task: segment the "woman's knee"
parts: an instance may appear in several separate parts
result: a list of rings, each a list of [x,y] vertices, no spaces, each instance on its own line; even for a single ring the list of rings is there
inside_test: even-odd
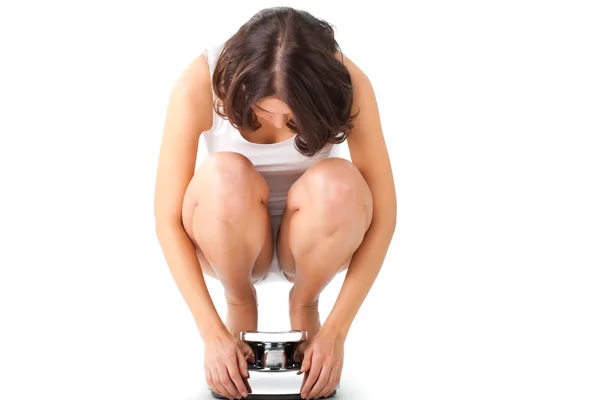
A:
[[[289,201],[298,208],[309,205],[312,211],[324,217],[324,221],[337,226],[348,220],[348,215],[355,215],[366,207],[370,207],[371,195],[364,179],[354,164],[342,158],[329,158],[318,163],[309,168],[298,182],[298,186],[290,194]]]
[[[199,204],[205,204],[216,217],[239,220],[247,213],[249,208],[256,207],[267,203],[269,196],[269,188],[263,177],[258,173],[249,159],[239,153],[231,152],[218,152],[208,156],[196,172],[196,191]]]

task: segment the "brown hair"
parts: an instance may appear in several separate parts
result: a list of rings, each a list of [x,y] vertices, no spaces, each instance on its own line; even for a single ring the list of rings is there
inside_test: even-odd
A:
[[[298,151],[307,156],[313,156],[329,143],[342,143],[353,126],[352,121],[357,115],[352,116],[353,90],[349,72],[335,54],[341,50],[335,38],[332,25],[303,11],[288,7],[275,7],[261,10],[248,21],[225,43],[214,70],[212,83],[217,99],[214,110],[238,129],[243,128],[254,131],[261,127],[251,106],[266,97],[276,96],[290,107],[293,117],[286,126],[296,134],[295,146]]]

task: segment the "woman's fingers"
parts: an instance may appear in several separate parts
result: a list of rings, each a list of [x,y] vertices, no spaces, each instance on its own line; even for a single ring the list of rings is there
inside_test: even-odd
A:
[[[331,375],[332,369],[330,365],[324,364],[320,372],[319,377],[317,381],[312,388],[308,394],[307,399],[315,399],[319,397],[321,392],[327,387]]]
[[[220,382],[219,376],[217,371],[213,369],[212,371],[208,369],[206,374],[208,383],[210,388],[216,393],[221,396],[229,397],[230,395]]]
[[[292,358],[295,362],[299,362],[302,361],[302,360],[305,355],[305,350],[308,344],[308,341],[303,341],[305,342],[302,342],[297,346]]]
[[[240,373],[241,373],[242,377],[247,378],[249,377],[248,370],[247,359],[246,361],[247,356],[242,351],[238,349],[237,354],[237,361]]]
[[[340,375],[339,371],[342,370],[338,364],[331,369],[331,373],[328,382],[324,388],[315,396],[317,398],[330,396],[337,387],[340,379]]]
[[[247,393],[251,394],[252,392],[252,390],[250,386],[247,378],[243,378],[244,383],[246,387]]]
[[[307,378],[301,389],[301,394],[302,398],[306,398],[319,378],[321,372],[322,366],[321,360],[316,358],[311,361],[312,365],[310,367]]]
[[[228,398],[231,399],[231,395],[224,387],[221,383],[220,380],[218,372],[216,370],[212,370],[212,380],[213,384],[212,389],[215,392],[220,395]]]
[[[249,360],[253,363],[254,356],[251,350],[249,354],[241,354],[241,364],[242,362],[244,367],[242,375],[243,373],[242,379],[246,388],[246,392],[249,393],[247,394],[252,393],[251,385],[250,387],[248,380],[250,376],[249,373],[248,369],[247,360]]]
[[[211,390],[220,395],[222,395],[221,394],[217,388],[215,382],[214,384],[210,370],[211,369],[205,368],[205,377],[207,384]]]
[[[247,359],[254,358],[251,349],[250,353],[245,354],[241,351],[238,352],[238,363],[242,376],[242,380],[244,384],[246,391],[241,391],[243,396],[248,396],[246,395],[252,392],[251,388],[248,382],[249,374],[247,362]]]
[[[303,381],[301,385],[301,388],[303,388],[305,384],[308,377],[308,373],[305,373],[303,379]]]
[[[337,371],[336,378],[334,382],[333,381],[333,386],[329,394],[327,395],[331,395],[337,389],[340,384],[341,380],[343,366],[344,365],[340,363],[338,366]]]
[[[244,383],[240,372],[239,363],[238,364],[239,359],[243,357],[239,349],[236,355],[235,360],[230,360],[227,364],[227,370],[229,374],[230,379],[235,386],[236,392],[236,398],[238,394],[246,398],[248,394],[246,390],[246,386]]]
[[[240,341],[242,349],[242,353],[246,362],[249,362],[254,363],[255,361],[255,357],[252,349],[247,343]]]
[[[298,371],[298,375],[302,373],[306,373],[307,372],[311,369],[312,359],[312,349],[310,348],[309,347],[303,355],[303,357],[300,371]]]
[[[224,395],[230,399],[238,398],[241,396],[238,392],[233,383],[225,366],[222,366],[218,369],[219,381],[224,391]]]

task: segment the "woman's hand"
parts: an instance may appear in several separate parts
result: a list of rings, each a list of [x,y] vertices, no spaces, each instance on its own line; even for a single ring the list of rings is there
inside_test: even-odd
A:
[[[297,360],[302,359],[302,364],[301,369],[297,374],[306,373],[301,388],[301,395],[303,399],[315,399],[329,396],[337,387],[340,381],[343,364],[345,338],[337,332],[327,332],[322,330],[313,337],[299,346],[295,358]],[[303,353],[303,360],[301,356]]]
[[[254,356],[250,347],[245,343],[235,338],[228,333],[217,335],[206,340],[204,344],[205,361],[204,365],[207,383],[214,392],[231,400],[247,397],[251,390],[247,380],[249,376],[247,364],[247,360],[254,362]]]

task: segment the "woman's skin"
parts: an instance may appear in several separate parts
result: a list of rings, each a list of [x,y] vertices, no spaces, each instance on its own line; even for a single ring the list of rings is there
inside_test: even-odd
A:
[[[267,206],[270,187],[248,159],[241,154],[225,152],[210,155],[195,169],[199,134],[212,126],[212,96],[208,67],[204,58],[199,56],[183,73],[172,91],[160,156],[155,199],[157,233],[173,276],[194,316],[205,345],[205,367],[207,383],[216,392],[230,398],[246,397],[248,392],[246,359],[252,358],[250,349],[238,340],[240,331],[257,329],[257,301],[253,284],[266,276],[273,254],[273,239]],[[326,159],[311,166],[290,188],[276,243],[279,261],[283,272],[293,285],[288,298],[291,329],[307,330],[309,339],[300,350],[299,358],[303,358],[301,372],[306,372],[301,392],[304,399],[328,396],[338,385],[342,372],[344,342],[352,322],[380,269],[395,228],[396,216],[396,199],[390,164],[381,129],[375,98],[367,77],[345,56],[355,89],[355,109],[360,106],[360,113],[348,138],[352,162],[339,158]],[[259,143],[273,143],[285,140],[294,135],[284,126],[292,116],[289,106],[273,96],[252,105],[262,126],[257,132],[240,132],[247,140]],[[335,275],[348,267],[346,279],[332,312],[321,327],[318,311],[318,296]],[[223,285],[228,306],[225,324],[221,322],[207,291],[202,272],[219,280]]]

